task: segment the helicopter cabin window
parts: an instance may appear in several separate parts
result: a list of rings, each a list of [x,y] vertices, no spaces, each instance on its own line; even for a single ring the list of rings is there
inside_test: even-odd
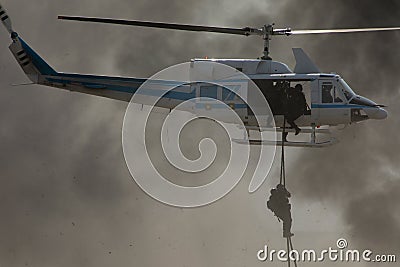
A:
[[[217,99],[217,86],[215,85],[211,85],[207,86],[201,86],[200,89],[200,97],[205,97]]]
[[[331,92],[333,88],[333,84],[330,82],[323,82],[322,85],[322,103],[331,103],[333,102],[333,98]]]
[[[346,101],[346,99],[343,94],[342,90],[338,87],[334,86],[332,82],[323,82],[322,85],[322,103],[342,103]]]

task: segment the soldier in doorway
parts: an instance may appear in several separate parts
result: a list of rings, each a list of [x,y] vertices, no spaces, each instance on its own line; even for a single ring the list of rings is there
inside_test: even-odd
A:
[[[287,95],[286,112],[285,116],[287,121],[291,128],[295,129],[295,135],[299,134],[301,130],[297,125],[295,121],[307,111],[307,104],[305,96],[303,92],[303,88],[301,84],[297,84],[294,88],[290,87],[287,91]],[[285,142],[286,141],[287,133],[285,133],[284,138]]]

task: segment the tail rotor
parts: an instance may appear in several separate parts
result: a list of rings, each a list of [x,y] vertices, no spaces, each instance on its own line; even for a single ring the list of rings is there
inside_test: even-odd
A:
[[[0,19],[2,23],[10,34],[11,34],[11,37],[13,40],[17,38],[18,34],[14,31],[12,27],[12,23],[10,18],[4,8],[3,8],[0,3]]]

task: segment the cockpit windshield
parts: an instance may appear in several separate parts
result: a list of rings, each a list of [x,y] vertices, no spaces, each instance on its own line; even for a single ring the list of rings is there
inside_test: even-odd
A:
[[[340,80],[339,78],[339,84],[341,85],[342,89],[342,90],[344,94],[347,99],[348,100],[349,100],[355,96],[356,95],[352,90],[350,86],[341,78]]]

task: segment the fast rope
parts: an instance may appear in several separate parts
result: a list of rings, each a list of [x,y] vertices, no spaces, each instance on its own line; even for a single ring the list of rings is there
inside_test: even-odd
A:
[[[290,247],[290,251],[293,251],[294,250],[292,242],[291,237],[289,237],[287,238],[288,246],[288,252]],[[290,258],[288,254],[288,266],[290,267]],[[297,263],[296,259],[292,262],[294,262],[294,266],[297,267]]]
[[[286,136],[285,132],[286,128],[286,118],[284,115],[283,128],[282,134],[281,151],[281,160],[280,179],[280,184],[284,186],[285,189],[286,187],[286,175],[285,170],[284,151],[284,145],[286,140]],[[287,245],[288,261],[287,259],[288,267],[292,266],[291,265],[291,261],[290,259],[289,252],[294,250],[293,248],[293,244],[290,236],[288,237],[287,238]],[[297,262],[298,261],[294,260],[294,266],[297,267]]]
[[[286,186],[285,168],[284,155],[284,144],[286,140],[285,134],[286,124],[286,116],[284,116],[283,129],[282,134],[281,151],[281,161],[280,178],[280,184],[282,184],[285,188]]]

